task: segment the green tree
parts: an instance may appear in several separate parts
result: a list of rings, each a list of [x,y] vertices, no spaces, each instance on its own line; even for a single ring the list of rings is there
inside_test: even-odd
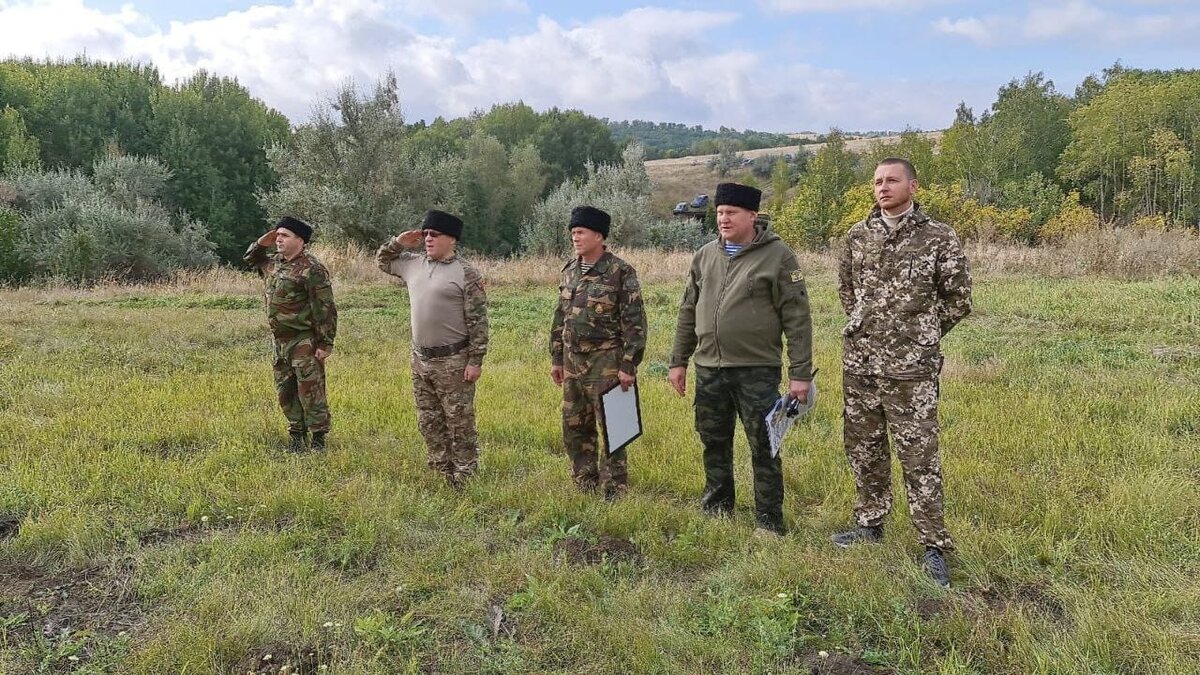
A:
[[[477,250],[504,255],[510,254],[520,246],[520,223],[529,213],[543,189],[545,180],[539,155],[530,144],[508,150],[496,139],[478,132],[468,143],[467,150],[462,162],[460,183],[463,195],[463,218],[466,226],[463,242],[465,246]]]
[[[279,177],[278,189],[262,194],[261,205],[272,217],[288,213],[312,222],[323,238],[373,247],[398,232],[418,226],[424,209],[435,208],[462,213],[460,158],[434,157],[417,153],[406,145],[407,129],[402,116],[396,78],[389,72],[368,95],[359,95],[353,83],[347,82],[327,104],[317,108],[313,121],[297,129],[289,144],[273,147],[268,153],[269,161]]]
[[[283,115],[250,96],[249,92],[234,80],[200,71],[177,87],[160,89],[154,100],[153,134],[158,155],[173,173],[167,191],[171,200],[207,224],[220,257],[230,262],[239,260],[248,242],[261,232],[267,215],[258,201],[258,193],[274,188],[278,178],[267,161],[266,147],[284,142],[290,134],[288,121]]]
[[[1200,215],[1197,193],[1200,181],[1200,71],[1155,72],[1151,71],[1121,70],[1105,82],[1103,89],[1070,115],[1072,138],[1063,155],[1057,174],[1078,187],[1082,195],[1098,207],[1103,217],[1130,220],[1142,215],[1161,214],[1178,221],[1194,222]]]
[[[529,106],[522,102],[494,105],[487,113],[480,116],[475,125],[475,131],[495,138],[505,147],[510,149],[527,143],[538,129],[542,121],[541,117]]]
[[[791,200],[787,202],[773,220],[773,228],[791,244],[814,250],[826,249],[834,226],[842,220],[847,208],[845,194],[855,181],[855,157],[846,147],[845,137],[840,130],[834,129],[826,137],[825,145],[814,155]]]
[[[555,186],[570,178],[580,178],[586,175],[589,163],[596,165],[616,164],[620,159],[621,155],[606,125],[600,120],[577,110],[561,111],[555,107],[544,113],[532,139],[546,168],[548,185]]]
[[[0,113],[0,170],[9,171],[20,168],[35,167],[39,165],[39,145],[37,139],[30,135],[20,113],[6,105]]]

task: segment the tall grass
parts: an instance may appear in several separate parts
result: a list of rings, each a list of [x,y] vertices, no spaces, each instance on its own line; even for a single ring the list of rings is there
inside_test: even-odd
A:
[[[491,287],[493,336],[478,399],[483,469],[462,494],[427,471],[409,389],[407,299],[357,251],[318,249],[335,274],[342,326],[328,374],[334,426],[326,456],[286,456],[284,426],[272,398],[266,332],[254,276],[226,270],[184,275],[158,286],[45,287],[0,291],[0,525],[0,637],[0,672],[228,673],[328,666],[327,672],[806,672],[820,653],[902,673],[1194,673],[1200,671],[1200,374],[1200,281],[1185,276],[1142,281],[1021,276],[980,259],[975,313],[947,339],[942,414],[949,525],[959,543],[952,592],[940,592],[918,570],[919,550],[901,502],[881,546],[834,551],[827,536],[848,523],[854,488],[841,447],[839,309],[830,258],[808,257],[821,400],[785,443],[787,538],[755,537],[747,449],[737,443],[738,506],[733,519],[707,519],[695,507],[704,480],[690,402],[673,395],[663,377],[686,257],[628,253],[645,281],[651,340],[641,375],[646,435],[631,448],[632,493],[613,506],[573,491],[561,447],[557,389],[550,383],[545,343],[559,261],[483,262]],[[607,536],[632,541],[641,557],[612,556],[595,565],[566,557],[561,541],[599,547]]]

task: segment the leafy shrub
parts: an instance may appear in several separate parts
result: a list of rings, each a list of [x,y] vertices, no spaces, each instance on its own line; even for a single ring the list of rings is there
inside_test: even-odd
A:
[[[174,269],[207,267],[217,262],[205,226],[181,212],[172,213],[160,203],[171,173],[155,159],[112,156],[96,161],[94,179],[75,171],[21,171],[11,178],[21,208],[0,210],[0,243],[7,254],[0,254],[0,278],[22,279],[30,275],[54,276],[79,281],[92,281],[106,276],[122,279],[149,279],[169,275]]]
[[[1063,198],[1059,212],[1044,225],[1039,235],[1044,241],[1053,242],[1059,242],[1073,235],[1086,233],[1098,230],[1100,223],[1097,214],[1091,209],[1080,204],[1080,196],[1078,192],[1073,191]]]
[[[609,244],[633,247],[650,245],[650,237],[647,232],[648,225],[652,220],[650,204],[652,185],[644,165],[644,151],[640,145],[632,144],[624,151],[622,165],[588,166],[586,179],[582,182],[564,181],[542,201],[534,206],[531,215],[523,222],[521,230],[521,244],[526,251],[539,254],[564,254],[570,245],[568,225],[571,211],[575,206],[587,204],[605,211],[613,218],[608,239]]]

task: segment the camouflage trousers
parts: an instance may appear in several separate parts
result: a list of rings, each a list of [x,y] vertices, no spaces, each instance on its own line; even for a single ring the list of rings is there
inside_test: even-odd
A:
[[[611,492],[624,492],[628,485],[627,454],[625,448],[610,454],[607,447],[599,453],[597,423],[602,420],[601,394],[617,383],[621,350],[603,350],[584,353],[577,353],[566,350],[564,357],[562,420],[564,445],[572,463],[572,478],[581,489],[590,490],[598,487]]]
[[[891,467],[888,431],[902,467],[909,510],[921,544],[951,551],[953,543],[944,523],[942,476],[939,451],[939,426],[937,412],[939,389],[937,376],[923,379],[909,380],[862,376],[844,372],[844,447],[855,478],[857,497],[854,512],[859,526],[881,525],[892,508]]]
[[[448,476],[467,477],[475,472],[479,454],[474,402],[476,385],[465,381],[463,377],[468,360],[466,350],[447,357],[425,358],[413,353],[411,362],[412,378],[418,425],[427,447],[427,460],[430,467]]]
[[[749,445],[753,470],[756,517],[760,525],[781,531],[783,527],[782,507],[784,490],[781,457],[771,457],[769,437],[764,416],[778,398],[781,373],[780,367],[751,367],[711,368],[696,366],[695,425],[704,446],[704,462],[706,483],[701,505],[705,510],[722,513],[732,512],[735,501],[733,458],[735,419],[740,417]]]
[[[326,394],[324,366],[314,356],[314,348],[310,337],[296,342],[285,342],[275,341],[274,347],[275,357],[273,372],[275,386],[279,403],[288,422],[289,433],[326,432],[330,429],[330,414]]]

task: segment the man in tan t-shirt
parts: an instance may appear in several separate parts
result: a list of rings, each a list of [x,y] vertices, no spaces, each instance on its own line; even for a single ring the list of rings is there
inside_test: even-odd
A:
[[[476,469],[479,454],[474,411],[475,384],[479,377],[488,342],[487,300],[481,275],[473,266],[456,255],[456,245],[462,234],[463,223],[457,216],[431,209],[425,215],[422,229],[406,231],[381,246],[377,253],[377,261],[383,272],[402,278],[409,289],[411,310],[412,354],[412,377],[419,429],[426,442],[430,467],[444,474],[452,487],[461,488]],[[422,255],[411,250],[421,245],[423,239],[425,251]]]

